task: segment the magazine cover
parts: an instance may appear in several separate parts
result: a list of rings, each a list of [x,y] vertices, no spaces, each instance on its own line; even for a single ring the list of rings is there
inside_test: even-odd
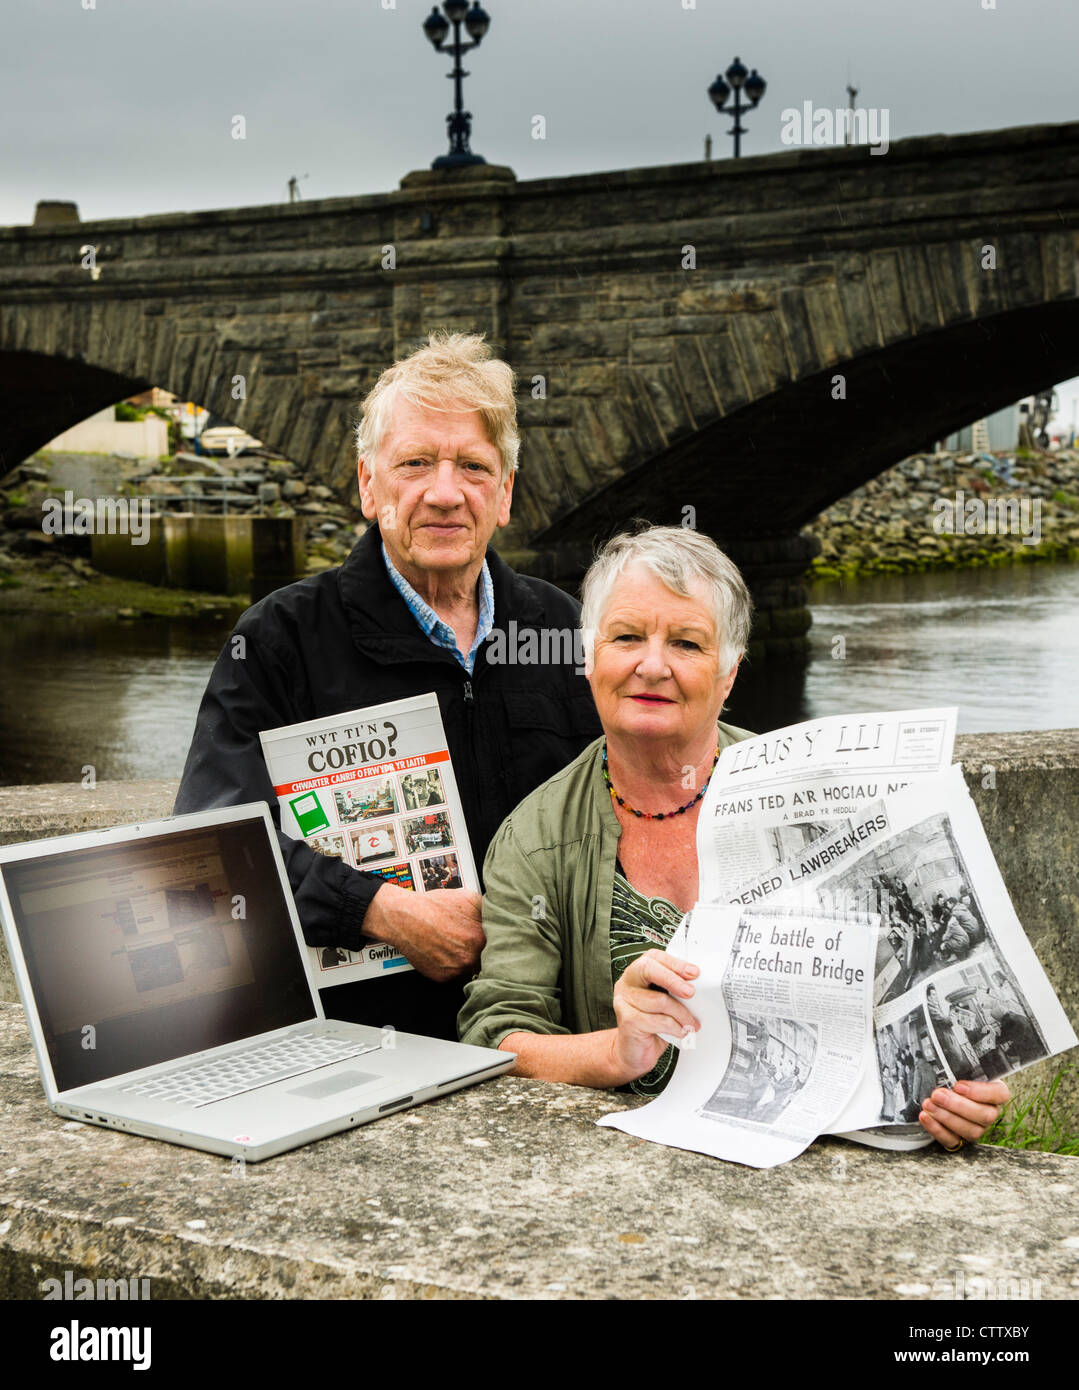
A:
[[[424,892],[445,888],[480,889],[436,695],[430,693],[260,733],[263,750],[279,804],[283,832],[306,841],[313,849],[411,891]],[[359,952],[337,947],[310,947],[320,988],[413,968],[405,957],[392,945],[374,941]]]

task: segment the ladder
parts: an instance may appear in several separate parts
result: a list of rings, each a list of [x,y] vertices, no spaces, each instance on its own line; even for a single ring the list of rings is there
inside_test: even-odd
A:
[[[971,449],[976,454],[982,454],[990,452],[990,439],[987,419],[983,418],[974,422],[972,426],[972,438]]]

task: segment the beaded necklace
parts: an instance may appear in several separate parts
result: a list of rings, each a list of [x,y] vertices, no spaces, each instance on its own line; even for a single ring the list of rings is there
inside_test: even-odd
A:
[[[717,747],[711,771],[703,786],[692,799],[676,810],[664,813],[647,813],[630,806],[614,789],[609,775],[607,745],[605,740],[602,759],[602,771],[605,783],[613,799],[624,809],[639,818],[660,820],[672,818],[685,812],[698,802],[704,795],[719,758],[720,751]]]

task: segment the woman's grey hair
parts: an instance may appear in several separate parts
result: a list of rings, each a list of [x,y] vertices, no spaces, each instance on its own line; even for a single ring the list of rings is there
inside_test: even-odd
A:
[[[520,442],[516,424],[515,375],[507,363],[493,357],[482,335],[437,331],[430,334],[426,345],[385,370],[363,402],[361,420],[356,430],[356,451],[371,470],[390,423],[394,404],[399,397],[436,411],[462,407],[479,413],[487,435],[501,455],[503,482],[517,469]]]
[[[656,526],[638,532],[616,535],[602,547],[584,578],[582,589],[582,626],[587,647],[603,620],[616,580],[630,564],[641,564],[679,596],[690,596],[693,584],[703,581],[709,592],[720,645],[720,668],[724,675],[740,660],[748,643],[753,606],[749,591],[737,567],[709,537],[688,528]]]

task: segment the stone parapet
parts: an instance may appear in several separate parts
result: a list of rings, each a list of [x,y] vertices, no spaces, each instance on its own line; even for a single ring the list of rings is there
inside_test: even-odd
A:
[[[903,1156],[822,1139],[792,1163],[764,1172],[651,1143],[594,1124],[602,1114],[638,1103],[625,1095],[504,1077],[254,1166],[59,1119],[47,1111],[20,1009],[0,1004],[0,1096],[5,1116],[0,1183],[0,1298],[40,1298],[45,1279],[148,1279],[150,1299],[879,1299],[911,1301],[996,1297],[1063,1300],[1076,1298],[1076,1159],[976,1146],[952,1158],[937,1150]]]
[[[14,843],[159,818],[170,815],[178,784],[177,780],[144,780],[121,782],[103,782],[92,788],[83,787],[80,783],[51,783],[34,786],[12,786],[0,788],[0,845]]]

